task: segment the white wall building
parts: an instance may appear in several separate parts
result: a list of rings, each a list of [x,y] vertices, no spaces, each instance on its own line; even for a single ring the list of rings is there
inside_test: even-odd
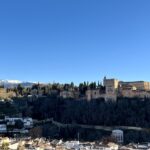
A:
[[[21,120],[23,123],[23,119],[21,118],[11,118],[7,116],[5,116],[5,120],[7,123],[7,125],[15,125],[15,123],[17,120]]]
[[[0,133],[4,133],[8,131],[7,130],[6,124],[0,124]]]
[[[114,137],[118,143],[123,143],[124,141],[123,135],[123,131],[121,130],[113,130],[112,133],[112,137]]]
[[[33,126],[33,119],[31,118],[25,118],[23,119],[24,127],[25,128],[32,128]]]
[[[15,125],[15,122],[18,120],[22,121],[24,125],[24,128],[32,128],[33,126],[33,119],[31,118],[11,118],[7,116],[5,116],[5,120],[7,123],[7,125]]]

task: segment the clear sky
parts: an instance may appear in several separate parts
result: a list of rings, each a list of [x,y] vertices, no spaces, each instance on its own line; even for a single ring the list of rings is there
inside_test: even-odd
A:
[[[68,0],[1,0],[0,5],[0,79],[16,79],[25,81],[60,82],[69,82],[73,81],[77,83],[84,81],[97,81],[101,79],[106,75],[108,77],[114,77],[123,80],[146,80],[150,81],[150,1],[148,0]]]

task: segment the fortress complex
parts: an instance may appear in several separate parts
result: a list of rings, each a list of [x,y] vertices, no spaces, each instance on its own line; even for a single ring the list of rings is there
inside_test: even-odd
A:
[[[128,82],[120,81],[116,79],[107,79],[105,76],[103,80],[103,85],[105,88],[105,93],[101,93],[100,89],[90,90],[87,91],[86,94],[88,100],[100,98],[105,98],[105,100],[116,100],[118,96],[119,97],[126,97],[131,98],[135,97],[142,98],[150,98],[150,82],[140,81]]]
[[[120,80],[119,85],[123,87],[128,87],[129,86],[134,87],[138,90],[148,90],[149,92],[150,88],[150,82],[141,81],[129,82],[121,82]]]

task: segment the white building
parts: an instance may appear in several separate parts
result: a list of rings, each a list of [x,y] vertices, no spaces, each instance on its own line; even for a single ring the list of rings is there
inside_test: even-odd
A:
[[[123,143],[124,139],[123,138],[123,131],[121,130],[113,130],[112,133],[112,137],[114,137],[118,143]]]
[[[7,130],[6,124],[0,124],[0,133],[4,133],[8,131]]]
[[[64,143],[64,144],[67,149],[73,149],[78,150],[80,146],[79,145],[79,141],[68,141]]]
[[[7,123],[7,125],[15,125],[15,122],[18,120],[22,121],[24,125],[24,128],[32,128],[33,126],[33,119],[28,117],[29,118],[11,118],[7,116],[5,116],[5,120]]]
[[[25,128],[32,128],[33,126],[33,119],[31,118],[25,118],[23,119],[24,127]]]
[[[7,123],[7,125],[15,125],[15,123],[17,120],[21,120],[23,123],[23,119],[21,118],[11,118],[7,116],[5,116],[5,120]]]

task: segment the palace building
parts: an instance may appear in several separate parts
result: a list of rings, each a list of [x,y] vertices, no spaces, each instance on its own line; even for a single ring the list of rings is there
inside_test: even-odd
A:
[[[119,97],[127,97],[131,98],[135,97],[142,98],[150,98],[150,82],[140,81],[127,82],[121,81],[118,80],[113,78],[114,79],[107,79],[105,76],[103,80],[103,85],[105,88],[105,93],[101,93],[99,90],[100,89],[91,90],[87,90],[86,94],[87,100],[95,99],[99,98],[103,98],[102,97],[106,100],[116,100],[118,96]]]

